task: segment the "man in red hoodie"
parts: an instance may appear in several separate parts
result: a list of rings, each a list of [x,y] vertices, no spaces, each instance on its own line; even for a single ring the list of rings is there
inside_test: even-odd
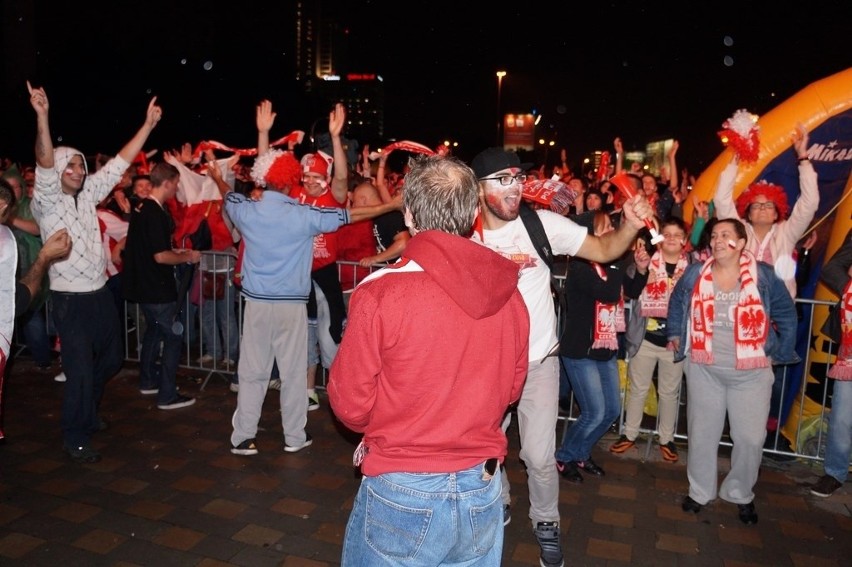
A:
[[[504,536],[500,464],[507,453],[507,441],[500,424],[508,406],[519,399],[527,370],[529,317],[517,287],[518,265],[469,240],[478,207],[478,185],[473,170],[454,158],[422,157],[406,176],[404,197],[405,219],[412,236],[399,262],[370,275],[355,289],[350,302],[347,329],[331,369],[328,395],[335,414],[348,428],[364,434],[354,459],[364,475],[346,529],[341,566],[377,565],[391,554],[403,564],[466,565],[500,565]]]

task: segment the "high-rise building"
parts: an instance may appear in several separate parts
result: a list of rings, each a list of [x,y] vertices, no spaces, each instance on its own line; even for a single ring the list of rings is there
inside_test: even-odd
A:
[[[351,62],[348,56],[348,28],[336,19],[342,12],[340,2],[336,0],[301,0],[296,3],[296,41],[295,50],[297,81],[302,87],[304,94],[312,100],[311,108],[315,108],[320,120],[335,102],[342,102],[347,108],[348,125],[344,133],[345,137],[358,140],[360,144],[369,143],[374,146],[384,141],[384,86],[382,77],[375,73],[361,71],[370,63],[365,61]]]

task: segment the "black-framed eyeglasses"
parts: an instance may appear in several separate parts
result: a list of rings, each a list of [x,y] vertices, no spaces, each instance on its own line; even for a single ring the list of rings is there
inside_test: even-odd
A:
[[[771,209],[775,208],[775,203],[768,201],[766,202],[760,203],[756,202],[749,205],[751,210]]]
[[[501,186],[509,186],[516,181],[520,183],[524,183],[528,177],[525,173],[520,173],[513,176],[511,175],[504,175],[492,177],[488,177],[480,178],[479,181],[488,180],[494,180],[499,181]]]

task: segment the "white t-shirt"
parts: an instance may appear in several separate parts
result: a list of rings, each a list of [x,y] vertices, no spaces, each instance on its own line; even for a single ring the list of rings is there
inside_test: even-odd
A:
[[[537,253],[522,220],[519,217],[496,230],[483,230],[482,239],[476,232],[472,239],[484,245],[519,264],[520,276],[518,286],[528,309],[530,320],[529,361],[537,361],[542,359],[553,350],[557,343],[556,328],[556,316],[553,303],[550,284],[551,278],[550,269]],[[588,234],[587,229],[562,216],[547,210],[537,210],[550,243],[553,254],[575,256]]]

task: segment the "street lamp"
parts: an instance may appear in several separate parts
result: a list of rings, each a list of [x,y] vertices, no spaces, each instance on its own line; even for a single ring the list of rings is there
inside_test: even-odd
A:
[[[502,125],[503,119],[502,114],[501,99],[502,79],[506,76],[507,72],[502,70],[496,72],[497,80],[497,112],[498,116],[497,129],[497,146],[503,146],[502,135]]]

